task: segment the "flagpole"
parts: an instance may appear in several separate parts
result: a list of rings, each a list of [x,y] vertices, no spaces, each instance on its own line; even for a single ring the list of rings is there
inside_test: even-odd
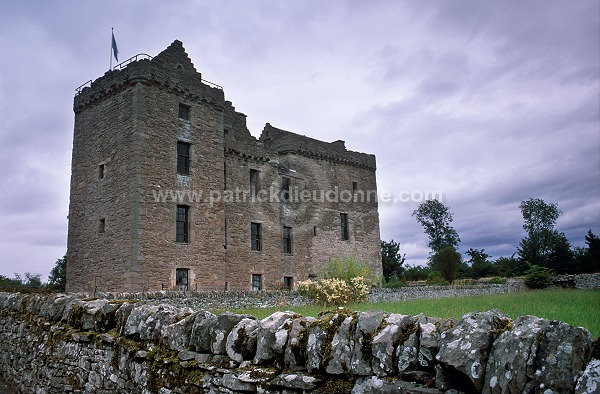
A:
[[[110,62],[109,71],[113,70],[112,69],[112,59],[113,51],[112,38],[114,35],[114,31],[112,27],[111,28],[111,38],[110,55]]]

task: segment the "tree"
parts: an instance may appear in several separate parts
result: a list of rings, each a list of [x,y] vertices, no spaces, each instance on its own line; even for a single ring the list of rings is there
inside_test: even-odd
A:
[[[561,242],[564,235],[559,233],[555,228],[556,222],[561,213],[556,203],[547,203],[540,199],[531,198],[521,202],[520,208],[524,221],[523,227],[527,233],[527,237],[523,238],[519,244],[518,249],[519,258],[532,264],[550,268],[549,256],[556,245]]]
[[[67,255],[65,254],[64,256],[56,261],[55,265],[51,271],[49,277],[49,284],[54,287],[59,291],[64,291],[66,283],[66,271]]]
[[[26,271],[25,276],[26,280],[22,282],[24,286],[27,286],[33,288],[40,288],[42,285],[41,279],[41,275],[39,274],[32,274]]]
[[[546,259],[547,263],[546,267],[559,274],[573,274],[577,273],[574,264],[574,254],[571,248],[571,246],[564,233],[557,233],[550,251]]]
[[[14,278],[10,278],[3,275],[0,275],[0,290],[12,290],[22,285],[21,281],[18,279]]]
[[[529,198],[528,200],[520,202],[520,208],[524,221],[523,227],[530,236],[546,231],[553,231],[558,218],[562,213],[557,203],[547,203],[540,199]]]
[[[600,238],[591,232],[591,228],[585,237],[585,241],[588,247],[587,250],[589,257],[590,265],[586,272],[600,272]]]
[[[398,278],[402,273],[404,269],[402,265],[405,261],[405,254],[401,255],[399,250],[400,248],[400,244],[395,242],[392,240],[389,242],[381,241],[381,251],[382,261],[383,275],[386,281],[388,281],[394,277]]]
[[[407,265],[406,269],[404,272],[404,278],[409,281],[415,281],[424,280],[428,277],[431,272],[430,268],[422,266],[413,266]]]
[[[435,254],[432,259],[433,265],[437,271],[439,271],[443,278],[452,284],[458,277],[460,264],[461,264],[461,256],[459,252],[457,252],[455,248],[451,246],[447,246]]]
[[[460,238],[457,232],[451,226],[453,219],[452,215],[447,207],[437,200],[433,199],[421,203],[417,209],[412,214],[423,227],[430,240],[428,244],[432,251],[430,252],[434,255],[447,247],[457,248],[460,242]]]
[[[500,257],[494,261],[493,265],[495,270],[498,275],[505,277],[512,277],[523,274],[527,270],[529,266],[525,263],[515,258],[514,259],[514,254],[510,257]]]
[[[485,253],[484,249],[479,250],[471,248],[465,253],[470,256],[469,262],[471,266],[471,273],[472,277],[476,279],[484,277],[495,274],[495,270],[493,266],[489,260],[490,254]]]

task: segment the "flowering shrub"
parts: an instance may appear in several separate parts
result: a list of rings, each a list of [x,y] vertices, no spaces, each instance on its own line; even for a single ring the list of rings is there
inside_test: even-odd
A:
[[[353,302],[360,302],[366,300],[370,286],[373,282],[369,267],[361,264],[352,259],[338,259],[333,260],[326,268],[324,278],[317,281],[309,280],[297,283],[297,289],[299,293],[307,297],[314,299],[317,303],[325,305],[343,305]]]

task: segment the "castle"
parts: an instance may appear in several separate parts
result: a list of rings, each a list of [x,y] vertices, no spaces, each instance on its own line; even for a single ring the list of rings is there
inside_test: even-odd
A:
[[[75,118],[70,196],[66,282],[67,291],[232,290],[268,290],[292,288],[294,283],[316,276],[319,266],[336,257],[355,256],[357,260],[370,264],[376,274],[381,274],[380,239],[374,155],[348,151],[343,141],[324,142],[266,125],[259,139],[254,138],[247,129],[245,116],[226,101],[221,87],[202,79],[179,41],[175,41],[157,56],[137,55],[78,90],[74,99]]]

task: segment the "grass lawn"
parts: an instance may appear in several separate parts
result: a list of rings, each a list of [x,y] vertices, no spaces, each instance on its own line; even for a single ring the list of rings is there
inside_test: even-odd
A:
[[[498,309],[513,319],[523,315],[532,315],[553,320],[559,320],[573,325],[586,327],[594,337],[600,336],[600,291],[572,290],[537,290],[527,292],[495,295],[406,301],[402,302],[387,302],[352,304],[346,308],[357,311],[381,310],[391,313],[397,313],[409,315],[416,315],[422,312],[427,316],[460,319],[464,313]],[[234,310],[238,313],[247,313],[262,319],[276,311],[290,309],[299,314],[307,316],[316,316],[322,311],[330,308],[319,306],[305,306],[301,307],[289,307]]]

